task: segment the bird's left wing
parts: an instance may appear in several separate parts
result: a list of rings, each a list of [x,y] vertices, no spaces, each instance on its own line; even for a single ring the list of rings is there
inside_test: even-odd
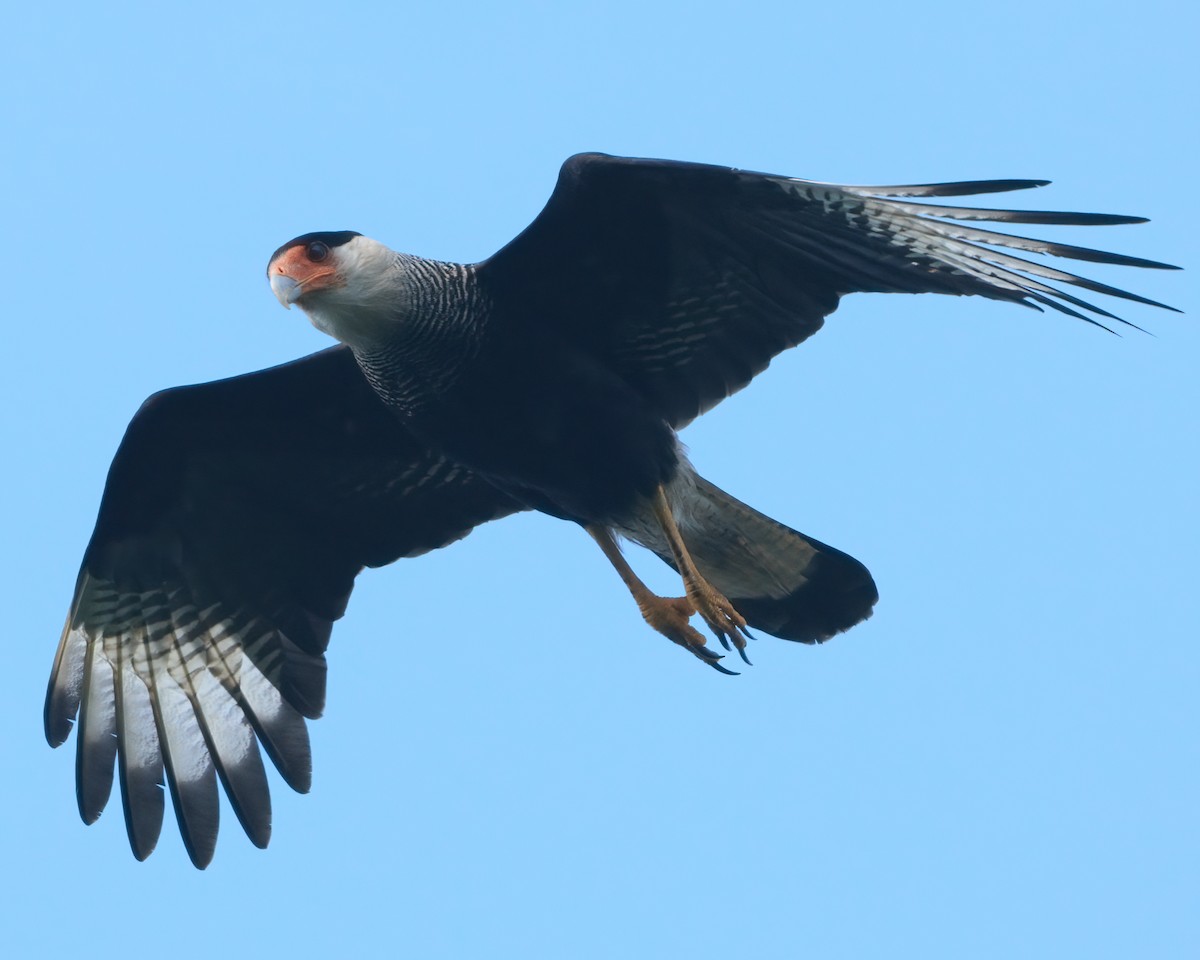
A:
[[[1002,180],[887,187],[842,186],[700,164],[585,154],[567,160],[547,206],[524,232],[478,268],[505,312],[543,324],[540,336],[563,336],[606,361],[678,427],[749,382],[776,354],[814,334],[845,293],[884,292],[971,294],[1050,307],[1087,320],[1087,311],[1113,321],[1119,318],[1051,284],[1059,283],[1157,306],[1153,301],[1004,252],[998,248],[1147,268],[1166,264],[1062,244],[1002,234],[952,221],[1095,225],[1141,222],[1142,218],[1100,214],[976,209],[921,203],[911,199],[1002,192],[1044,185],[1044,181]]]
[[[201,868],[210,861],[217,836],[218,776],[250,840],[264,847],[270,834],[270,799],[258,742],[294,789],[308,790],[311,764],[305,719],[320,716],[325,696],[325,651],[333,622],[342,615],[358,571],[434,549],[465,535],[476,525],[522,508],[471,472],[424,449],[383,406],[362,376],[348,348],[336,347],[289,364],[224,381],[168,390],[149,398],[131,422],[110,469],[94,533],[86,551],[49,684],[45,710],[46,737],[54,747],[65,741],[77,713],[77,789],[80,813],[89,824],[103,812],[117,768],[130,842],[139,860],[151,853],[161,830],[165,773],[188,854]]]

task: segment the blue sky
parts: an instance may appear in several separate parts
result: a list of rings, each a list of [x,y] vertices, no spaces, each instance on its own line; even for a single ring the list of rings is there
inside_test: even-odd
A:
[[[9,786],[0,797],[6,871],[6,941],[22,956],[125,956],[154,944],[176,956],[327,955],[355,948],[418,957],[1112,957],[1181,955],[1197,942],[1197,536],[1196,122],[1195,13],[1182,4],[927,4],[880,13],[875,5],[718,4],[312,4],[293,2],[183,10],[141,4],[77,5],[11,14],[0,47],[5,140],[0,210],[8,266],[3,474],[10,659],[0,680]],[[1051,235],[1192,267],[1187,274],[1096,268],[1084,272],[1186,309],[1184,316],[1123,304],[1118,312],[1152,332],[1113,337],[1071,319],[973,299],[861,296],[847,300],[822,332],[684,434],[699,469],[739,498],[866,561],[883,594],[873,620],[819,649],[759,638],[743,676],[723,679],[650,632],[590,539],[569,525],[534,516],[506,519],[437,554],[364,575],[331,647],[328,713],[313,726],[315,788],[300,798],[274,777],[275,837],[266,853],[250,847],[229,812],[213,866],[194,872],[172,827],[144,865],[129,856],[118,804],[86,829],[74,812],[73,747],[49,750],[40,733],[43,687],[111,455],[132,412],[152,390],[262,368],[325,346],[300,313],[279,310],[262,276],[270,251],[305,230],[353,228],[406,251],[453,260],[484,258],[540,210],[566,155],[591,150],[714,162],[851,184],[1043,176],[1055,185],[1011,200],[1033,206],[1144,214],[1152,224]],[[648,555],[634,560],[656,587],[670,589],[669,572]]]

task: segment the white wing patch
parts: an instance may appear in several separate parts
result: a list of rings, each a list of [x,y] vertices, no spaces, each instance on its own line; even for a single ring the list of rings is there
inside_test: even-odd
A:
[[[222,781],[232,806],[252,842],[261,847],[269,841],[271,820],[269,792],[258,745],[260,740],[289,784],[303,792],[311,783],[311,757],[304,719],[266,675],[281,670],[287,639],[264,619],[223,612],[217,604],[199,610],[186,587],[125,592],[85,571],[80,576],[73,609],[60,642],[47,701],[47,732],[55,746],[67,738],[75,715],[79,715],[77,778],[81,816],[89,824],[99,817],[110,797],[115,763],[119,772],[127,823],[135,856],[143,860],[155,847],[163,822],[164,782],[169,783],[185,844],[194,862],[202,867],[212,859],[219,822],[218,778]],[[254,644],[264,656],[262,669],[247,652]]]

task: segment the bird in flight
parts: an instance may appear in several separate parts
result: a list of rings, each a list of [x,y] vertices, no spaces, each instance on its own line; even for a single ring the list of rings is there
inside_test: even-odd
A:
[[[1046,181],[1000,180],[883,187],[843,186],[699,164],[584,154],[567,159],[547,206],[518,237],[481,264],[446,263],[401,254],[353,231],[309,233],[279,247],[266,268],[271,289],[284,306],[297,306],[341,345],[272,369],[154,394],[137,411],[115,455],[55,659],[45,706],[46,739],[60,746],[78,717],[76,770],[79,813],[88,824],[100,817],[118,773],[129,840],[138,860],[150,855],[162,830],[165,779],[188,854],[198,868],[210,863],[218,834],[219,780],[248,837],[262,848],[271,835],[270,799],[260,745],[288,784],[302,793],[311,785],[311,757],[305,720],[323,712],[327,643],[360,571],[446,546],[486,521],[533,509],[578,524],[600,545],[651,627],[710,667],[731,673],[700,628],[745,659],[750,628],[793,642],[819,643],[869,617],[878,595],[869,571],[855,559],[761,514],[697,475],[680,446],[676,431],[751,381],[777,354],[816,333],[843,295],[856,292],[972,294],[1054,310],[1098,324],[1126,322],[1062,287],[1165,306],[1008,251],[1163,269],[1164,263],[986,230],[973,223],[1103,225],[1141,222],[1134,216],[958,207],[925,200],[1041,187]],[[619,537],[648,548],[680,573],[681,596],[659,598],[638,578],[620,550]]]

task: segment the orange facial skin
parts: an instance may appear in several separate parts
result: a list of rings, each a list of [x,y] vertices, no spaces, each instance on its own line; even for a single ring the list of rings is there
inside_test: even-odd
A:
[[[286,307],[308,294],[323,289],[340,285],[344,282],[339,275],[328,252],[324,258],[314,262],[309,255],[310,245],[298,244],[280,251],[269,264],[267,273],[273,290]]]

